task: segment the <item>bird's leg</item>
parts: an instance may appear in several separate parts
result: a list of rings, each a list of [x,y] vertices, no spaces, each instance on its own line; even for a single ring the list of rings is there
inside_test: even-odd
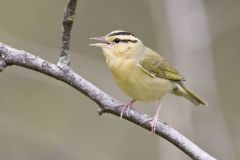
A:
[[[158,107],[155,115],[153,119],[152,120],[151,125],[151,129],[152,133],[155,133],[157,121],[158,121],[159,114],[161,109],[162,103],[159,101]]]
[[[133,104],[136,100],[134,99],[132,100],[128,103],[124,105],[121,111],[121,113],[120,117],[122,118],[124,110],[127,109],[127,117],[129,115],[129,111]]]

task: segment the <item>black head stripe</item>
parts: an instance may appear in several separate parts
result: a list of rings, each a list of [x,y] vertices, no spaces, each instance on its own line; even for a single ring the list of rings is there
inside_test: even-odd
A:
[[[126,43],[130,42],[135,43],[137,43],[137,40],[124,39],[120,39],[120,42]]]
[[[107,36],[111,36],[122,35],[131,35],[135,37],[135,35],[131,34],[133,33],[122,31],[118,31],[120,32],[116,32],[109,35]]]

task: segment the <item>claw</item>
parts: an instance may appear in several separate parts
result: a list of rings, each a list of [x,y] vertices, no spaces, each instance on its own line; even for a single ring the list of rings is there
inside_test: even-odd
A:
[[[127,109],[127,116],[129,116],[130,107],[131,109],[133,104],[136,100],[135,99],[133,100],[128,103],[123,105],[123,107],[121,111],[120,118],[124,117],[123,116],[123,112],[124,114],[125,109]],[[122,105],[121,104],[121,106],[122,106]]]
[[[158,117],[155,116],[151,123],[151,131],[154,135],[155,134],[157,122],[158,122]]]
[[[122,120],[123,114],[123,113],[127,105],[128,104],[124,105],[121,111],[120,119],[121,118]]]

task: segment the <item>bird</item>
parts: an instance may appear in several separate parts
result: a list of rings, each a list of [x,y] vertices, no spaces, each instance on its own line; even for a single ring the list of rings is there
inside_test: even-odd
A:
[[[144,45],[142,41],[133,34],[127,31],[121,30],[115,30],[102,37],[94,37],[89,39],[98,40],[98,43],[90,44],[90,46],[100,47],[101,48],[107,64],[111,71],[114,79],[116,83],[123,92],[132,98],[130,102],[124,105],[121,112],[121,118],[122,118],[124,111],[127,110],[127,117],[130,109],[135,101],[151,102],[152,101],[159,101],[156,113],[154,117],[151,121],[151,131],[155,133],[157,123],[161,106],[161,101],[163,97],[167,94],[172,94],[183,97],[187,99],[194,104],[198,106],[203,105],[208,105],[205,101],[192,91],[186,87],[184,83],[185,79],[170,63],[156,52]]]

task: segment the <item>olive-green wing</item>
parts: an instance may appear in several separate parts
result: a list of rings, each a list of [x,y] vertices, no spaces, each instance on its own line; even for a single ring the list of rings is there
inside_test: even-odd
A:
[[[146,48],[144,54],[139,58],[139,62],[138,66],[145,72],[150,75],[150,76],[163,78],[176,81],[180,81],[185,80],[178,72],[174,67],[169,64],[165,59],[155,52],[148,48]]]

